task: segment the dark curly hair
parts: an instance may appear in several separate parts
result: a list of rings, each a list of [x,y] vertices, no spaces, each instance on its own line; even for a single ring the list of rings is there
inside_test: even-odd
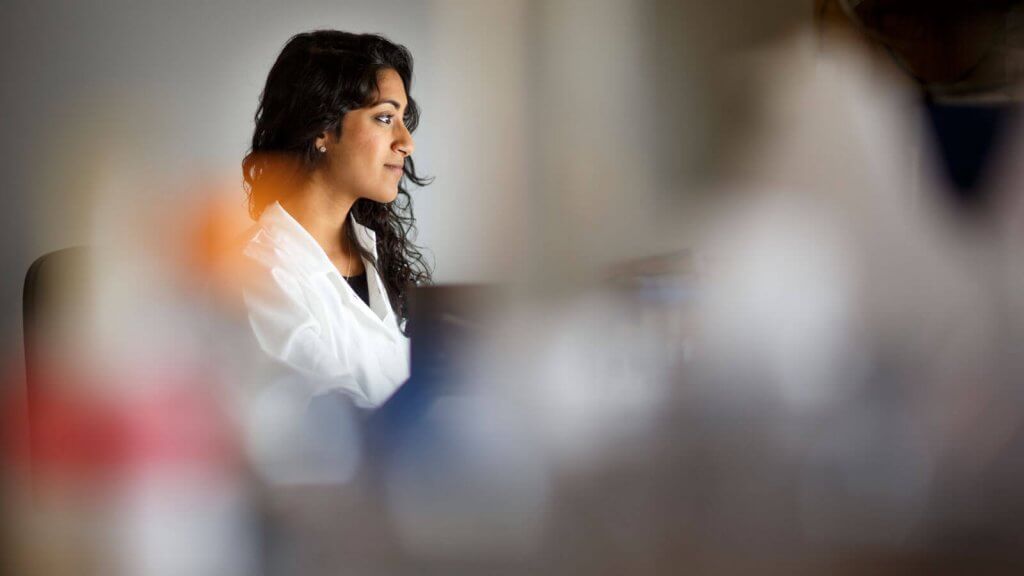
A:
[[[255,116],[255,129],[250,150],[241,163],[251,218],[258,219],[267,205],[281,198],[322,161],[314,143],[321,134],[331,132],[340,137],[343,117],[348,111],[364,107],[372,103],[377,93],[378,74],[389,69],[396,71],[409,95],[412,81],[413,59],[405,47],[374,34],[355,34],[332,30],[323,30],[298,34],[288,41],[270,71]],[[349,239],[380,273],[393,308],[401,322],[408,316],[407,290],[409,286],[429,283],[431,274],[420,250],[409,238],[415,223],[407,181],[423,187],[432,180],[418,176],[412,157],[406,157],[396,200],[385,204],[366,199],[358,199],[351,209],[353,218],[376,233],[377,257],[365,251],[355,239],[351,225],[344,227]],[[410,134],[417,128],[420,111],[410,94],[403,119]]]

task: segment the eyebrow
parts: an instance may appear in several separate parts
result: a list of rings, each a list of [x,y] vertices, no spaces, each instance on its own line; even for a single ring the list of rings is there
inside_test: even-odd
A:
[[[385,104],[389,104],[393,106],[397,110],[401,110],[402,106],[396,100],[388,99],[383,99],[375,102],[370,105],[370,107],[374,107]]]

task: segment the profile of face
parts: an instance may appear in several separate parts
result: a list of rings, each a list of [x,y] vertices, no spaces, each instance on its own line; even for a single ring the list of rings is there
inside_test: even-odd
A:
[[[367,106],[347,112],[343,117],[340,137],[330,133],[321,135],[316,142],[317,150],[326,146],[325,161],[322,165],[323,180],[338,194],[355,199],[364,198],[383,203],[391,202],[396,198],[405,160],[414,150],[414,141],[402,118],[408,102],[403,80],[395,70],[385,69],[378,75],[376,99]]]

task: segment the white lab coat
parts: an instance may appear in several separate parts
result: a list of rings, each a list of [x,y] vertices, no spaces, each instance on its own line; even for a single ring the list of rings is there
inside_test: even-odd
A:
[[[380,277],[370,261],[364,260],[369,292],[369,306],[360,298],[342,276],[316,240],[276,201],[265,209],[244,249],[244,254],[256,264],[252,281],[246,283],[243,293],[250,324],[260,348],[274,360],[301,376],[298,380],[309,397],[333,390],[349,394],[358,405],[371,408],[383,404],[409,376],[409,341],[401,332]],[[375,233],[350,218],[357,241],[376,257]]]

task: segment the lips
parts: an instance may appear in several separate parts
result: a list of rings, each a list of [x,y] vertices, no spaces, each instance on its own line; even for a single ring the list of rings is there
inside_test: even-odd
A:
[[[403,169],[404,168],[400,165],[390,164],[385,164],[385,168],[389,170],[397,173],[401,173]]]

